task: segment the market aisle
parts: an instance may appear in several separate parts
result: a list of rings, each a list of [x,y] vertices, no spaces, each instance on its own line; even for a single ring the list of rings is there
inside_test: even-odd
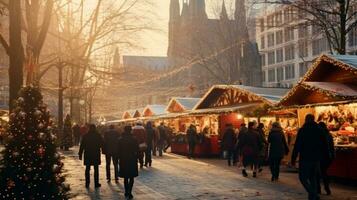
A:
[[[244,178],[235,171],[230,168],[219,165],[206,163],[201,161],[189,160],[180,156],[166,155],[162,158],[155,158],[152,168],[146,168],[140,171],[140,176],[136,180],[134,190],[134,195],[136,199],[224,199],[282,199],[301,200],[306,199],[305,194],[301,188],[293,189],[297,187],[288,186],[283,183],[272,183],[266,179],[262,179]],[[85,189],[84,184],[84,168],[81,161],[77,159],[77,148],[72,151],[64,153],[65,168],[67,175],[67,181],[70,185],[75,199],[123,199],[123,194],[122,179],[119,185],[106,183],[105,176],[105,165],[101,165],[100,172],[100,179],[102,186],[99,190],[94,190],[92,184],[89,190]],[[346,198],[336,198],[336,196],[328,198],[324,197],[321,199],[348,199],[347,197],[352,197],[350,193]],[[351,199],[357,199],[357,193],[355,198],[348,198]],[[104,161],[104,157],[102,157],[102,162]]]

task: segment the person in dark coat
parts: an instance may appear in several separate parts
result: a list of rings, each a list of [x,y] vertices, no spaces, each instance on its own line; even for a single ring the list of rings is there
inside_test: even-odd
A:
[[[283,159],[284,155],[287,155],[289,151],[285,136],[282,128],[279,122],[274,122],[272,125],[272,129],[271,129],[268,137],[269,149],[269,163],[272,176],[271,180],[276,182],[279,178],[281,160]]]
[[[111,176],[110,169],[111,162],[113,162],[114,168],[114,170],[115,182],[118,183],[118,155],[117,150],[118,142],[120,135],[118,131],[116,131],[114,125],[110,125],[108,130],[104,133],[104,144],[103,153],[105,154],[106,162],[106,176],[108,184],[111,180]]]
[[[268,144],[265,133],[265,127],[263,123],[259,123],[257,130],[259,134],[261,143],[261,149],[259,153],[258,168],[260,173],[261,172],[263,171],[263,166],[266,159],[267,145]]]
[[[320,167],[320,163],[323,151],[323,149],[327,148],[323,131],[319,127],[315,121],[313,115],[309,114],[305,116],[305,123],[302,128],[299,129],[293,150],[291,162],[294,167],[297,158],[299,155],[299,178],[301,183],[305,189],[308,193],[308,200],[315,200],[319,199],[317,184],[316,180],[319,173]]]
[[[138,176],[138,166],[137,159],[139,151],[139,144],[135,137],[131,134],[132,130],[131,126],[125,126],[124,131],[121,138],[118,143],[119,166],[119,176],[123,178],[124,178],[125,197],[128,199],[133,199],[132,190],[134,182],[134,178]]]
[[[243,164],[242,175],[245,177],[249,176],[248,175],[246,171],[246,167],[250,165],[253,167],[253,177],[257,177],[257,171],[258,159],[259,153],[261,149],[261,139],[258,132],[256,130],[257,126],[257,122],[249,122],[248,125],[248,131],[246,132],[240,133],[240,138],[238,142],[238,148],[243,158]]]
[[[323,149],[320,165],[320,176],[317,177],[318,187],[318,193],[321,194],[321,187],[320,182],[321,178],[323,180],[324,188],[326,192],[327,195],[331,195],[331,191],[329,185],[329,177],[327,173],[327,171],[335,157],[335,154],[333,138],[326,125],[323,121],[318,124],[323,133],[324,133],[325,140],[327,143],[326,147],[328,148]]]
[[[99,182],[99,166],[101,163],[101,150],[103,146],[103,140],[99,133],[97,132],[96,127],[93,123],[89,126],[89,130],[87,134],[83,136],[80,146],[79,153],[79,159],[82,160],[82,156],[84,152],[84,165],[86,166],[85,173],[85,179],[86,183],[85,184],[88,189],[90,182],[90,167],[94,165],[94,173],[95,187],[97,188],[101,186]]]
[[[150,166],[152,166],[152,154],[153,146],[155,135],[155,131],[152,125],[152,122],[148,121],[146,125],[146,132],[147,136],[146,138],[147,148],[145,154],[145,167]]]
[[[81,136],[80,131],[80,127],[77,123],[73,125],[72,130],[74,138],[74,145],[78,145],[80,140],[80,134]]]
[[[163,150],[164,152],[165,145],[167,138],[167,130],[163,122],[162,122],[158,128],[159,136],[158,142],[157,143],[157,147],[159,152],[159,156],[162,156],[163,154]]]
[[[236,160],[236,153],[235,146],[237,138],[232,124],[227,124],[226,127],[226,129],[222,139],[222,150],[227,152],[227,156],[228,166],[231,166],[233,161],[233,165],[235,165],[237,161]]]
[[[195,150],[196,142],[197,144],[197,139],[198,135],[197,134],[196,127],[192,124],[191,124],[188,129],[187,132],[187,136],[188,148],[189,146],[188,151],[188,158],[193,158]]]

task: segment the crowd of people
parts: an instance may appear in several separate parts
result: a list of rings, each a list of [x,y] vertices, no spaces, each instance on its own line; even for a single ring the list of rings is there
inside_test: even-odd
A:
[[[111,182],[111,164],[114,168],[114,179],[117,184],[120,178],[124,178],[125,196],[128,199],[133,199],[132,190],[134,182],[134,178],[138,176],[138,168],[148,167],[152,167],[152,156],[162,156],[171,143],[172,132],[163,122],[157,127],[150,121],[145,124],[141,121],[137,121],[135,124],[116,127],[113,124],[106,128],[100,127],[93,125],[86,125],[85,128],[76,125],[72,127],[73,133],[78,132],[78,138],[74,139],[76,144],[80,143],[79,154],[79,158],[83,160],[86,167],[85,174],[86,187],[89,187],[90,181],[89,175],[91,166],[94,166],[94,179],[95,187],[100,187],[98,165],[101,164],[101,152],[105,154],[106,166],[106,176],[108,183]],[[279,181],[280,167],[282,160],[290,151],[283,129],[279,122],[274,122],[269,130],[265,130],[264,124],[253,121],[247,124],[242,124],[237,132],[231,124],[226,124],[226,129],[222,137],[221,146],[223,152],[229,166],[237,166],[238,162],[242,169],[242,176],[248,177],[248,170],[252,169],[252,175],[255,179],[263,169],[262,166],[268,163],[271,174],[271,182]],[[321,192],[320,181],[323,180],[323,184],[327,195],[331,194],[327,170],[335,156],[332,136],[326,126],[323,122],[316,123],[313,115],[306,115],[305,124],[299,129],[294,147],[292,150],[291,165],[294,167],[298,156],[299,158],[299,180],[308,193],[311,200],[319,199]],[[191,124],[187,129],[186,134],[186,141],[188,145],[188,158],[193,158],[195,154],[195,149],[199,137],[195,125]]]
[[[271,181],[275,181],[279,180],[280,168],[281,160],[290,152],[283,129],[279,122],[274,122],[267,135],[265,134],[264,125],[254,121],[249,123],[247,128],[245,123],[241,125],[239,131],[235,131],[232,124],[227,124],[225,132],[222,138],[222,149],[227,160],[229,166],[235,165],[239,162],[242,166],[242,176],[248,177],[247,169],[252,169],[253,173],[252,177],[257,177],[257,174],[262,171],[262,166],[266,160],[269,164],[271,175]],[[321,122],[319,123],[315,122],[314,116],[310,114],[306,116],[305,123],[299,130],[297,134],[297,138],[292,151],[291,165],[295,167],[297,158],[299,156],[299,180],[307,192],[309,200],[317,200],[321,191],[320,181],[323,180],[323,184],[327,195],[331,194],[329,183],[329,178],[327,174],[327,170],[331,164],[335,156],[333,139],[325,123]]]
[[[111,183],[111,164],[114,168],[114,179],[117,184],[119,181],[119,177],[124,178],[125,198],[128,199],[133,199],[132,190],[134,182],[134,178],[138,176],[138,168],[148,167],[152,167],[152,155],[163,156],[163,152],[168,148],[169,148],[170,142],[166,141],[170,138],[170,129],[162,123],[157,127],[151,122],[147,122],[145,125],[142,121],[138,121],[133,125],[124,125],[117,127],[110,125],[107,129],[102,127],[97,127],[93,124],[88,125],[88,130],[82,137],[80,141],[79,153],[79,158],[86,167],[85,172],[85,186],[88,188],[90,184],[90,170],[92,165],[94,168],[94,184],[96,188],[101,187],[99,180],[99,166],[101,163],[101,153],[105,154],[106,166],[106,174],[107,182]]]

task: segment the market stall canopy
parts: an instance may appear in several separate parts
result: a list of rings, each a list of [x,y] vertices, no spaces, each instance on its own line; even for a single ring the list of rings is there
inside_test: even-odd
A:
[[[133,118],[136,111],[137,110],[127,110],[129,111],[125,111],[122,116],[122,119],[128,119]]]
[[[166,109],[167,112],[172,113],[177,113],[191,111],[200,100],[200,98],[196,98],[180,97],[172,97]]]
[[[137,118],[142,117],[142,114],[144,110],[144,108],[139,108],[141,109],[136,109],[134,113],[133,118]]]
[[[308,71],[301,80],[301,82],[334,82],[346,84],[357,84],[357,55],[322,55],[317,58]]]
[[[244,103],[234,106],[221,107],[213,108],[202,109],[194,110],[190,112],[190,115],[199,115],[216,114],[226,114],[230,113],[239,112],[243,113],[248,112],[255,108],[260,106],[262,104],[260,103]]]
[[[147,117],[156,116],[162,115],[166,113],[166,106],[162,105],[148,105],[144,108],[143,113],[143,117]]]
[[[276,109],[290,108],[308,106],[306,105],[313,106],[337,102],[354,102],[357,98],[357,56],[347,55],[321,55],[312,65],[310,69],[297,85],[291,89],[289,93],[278,103]]]
[[[259,103],[264,104],[271,105],[275,102],[279,101],[288,91],[287,89],[279,88],[268,88],[254,87],[239,85],[215,85],[208,91],[195,107],[194,110],[214,108],[218,108],[232,106],[237,106],[241,104],[248,103]]]

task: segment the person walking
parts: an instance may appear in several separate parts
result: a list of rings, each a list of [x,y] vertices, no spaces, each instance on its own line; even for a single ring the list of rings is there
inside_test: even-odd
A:
[[[305,122],[303,126],[299,129],[292,154],[291,162],[293,166],[295,166],[296,160],[299,155],[299,178],[301,183],[305,189],[308,193],[308,200],[315,200],[320,199],[318,193],[317,182],[316,180],[319,173],[320,167],[320,163],[323,151],[327,144],[322,130],[318,126],[314,119],[314,115],[308,114],[305,118]]]
[[[72,128],[72,130],[74,138],[74,144],[75,146],[79,145],[80,137],[81,133],[80,132],[80,126],[76,123],[75,123]]]
[[[248,166],[252,166],[253,170],[253,177],[257,177],[257,171],[258,159],[259,153],[261,149],[261,139],[258,132],[256,131],[257,125],[258,124],[254,121],[255,122],[249,122],[248,125],[248,130],[249,131],[240,133],[239,138],[238,144],[238,148],[243,158],[243,164],[242,175],[245,177],[249,176],[247,175],[246,169]]]
[[[279,122],[274,122],[268,136],[269,152],[269,163],[272,176],[271,181],[276,181],[279,179],[280,169],[281,160],[283,159],[284,155],[286,155],[289,153],[289,149],[286,140],[283,130]]]
[[[155,136],[153,141],[152,154],[154,156],[156,156],[157,155],[158,145],[160,137],[160,134],[158,128],[154,125],[156,124],[152,124],[152,126],[154,130]]]
[[[83,136],[80,146],[79,151],[79,159],[82,160],[83,153],[84,155],[84,165],[86,166],[85,173],[85,184],[86,188],[88,188],[90,183],[90,170],[91,166],[94,166],[94,174],[95,188],[101,187],[101,184],[99,182],[99,166],[101,163],[101,150],[103,147],[103,140],[99,133],[97,132],[96,127],[93,123],[89,126],[89,130],[87,134]]]
[[[198,137],[197,133],[196,128],[193,124],[191,124],[188,129],[187,132],[188,151],[188,158],[190,159],[194,157],[195,149],[195,147],[197,143],[197,135]]]
[[[144,164],[144,152],[146,152],[147,146],[146,131],[144,127],[143,126],[143,122],[141,121],[137,121],[135,126],[132,129],[133,135],[136,139],[139,144],[139,151],[140,149],[138,156],[138,160],[140,164],[140,168],[143,168]]]
[[[124,132],[119,140],[118,144],[119,166],[119,177],[124,178],[125,198],[128,199],[133,199],[132,191],[134,183],[134,178],[138,176],[138,169],[137,158],[139,154],[139,144],[135,137],[132,134],[132,130],[131,126],[125,126],[124,128]]]
[[[152,122],[148,121],[146,125],[146,131],[147,135],[146,139],[147,147],[145,154],[145,167],[152,166],[152,156],[153,146],[155,135],[155,130],[153,129]]]
[[[227,156],[228,166],[231,166],[233,161],[233,165],[235,165],[237,161],[236,160],[237,157],[236,154],[235,146],[237,138],[232,124],[226,124],[226,129],[223,136],[222,141],[222,150],[227,152]]]
[[[114,167],[114,172],[115,182],[118,183],[118,157],[117,153],[118,154],[117,150],[118,142],[120,136],[119,132],[115,130],[115,126],[114,125],[110,125],[108,130],[104,132],[104,143],[103,154],[105,154],[106,164],[106,176],[108,184],[111,180],[111,175],[110,168],[111,162],[113,163]]]
[[[258,164],[258,172],[262,172],[263,171],[263,167],[266,160],[267,148],[267,144],[268,144],[265,133],[265,127],[263,123],[259,123],[257,130],[259,134],[261,143],[261,148],[259,153]]]
[[[165,147],[165,143],[167,139],[167,131],[165,126],[163,122],[162,121],[159,127],[158,126],[159,137],[157,145],[159,153],[159,156],[162,156],[163,154],[164,149]]]
[[[326,147],[328,148],[324,148],[322,154],[320,165],[320,176],[317,177],[318,189],[318,193],[321,194],[321,186],[320,182],[321,178],[323,180],[324,188],[326,192],[327,195],[331,195],[331,191],[329,185],[329,181],[330,183],[329,177],[327,173],[327,171],[335,157],[334,145],[333,138],[326,125],[324,122],[319,122],[318,126],[319,126],[323,133],[327,144]]]

